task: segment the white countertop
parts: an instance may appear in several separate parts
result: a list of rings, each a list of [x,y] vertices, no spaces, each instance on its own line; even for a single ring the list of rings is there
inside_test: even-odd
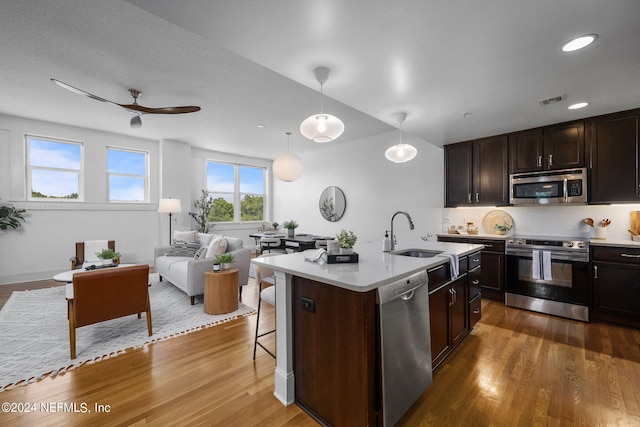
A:
[[[635,242],[630,240],[614,239],[590,239],[590,246],[614,246],[621,247],[636,248],[640,248],[640,242]]]
[[[486,233],[470,234],[464,232],[456,234],[442,233],[435,234],[438,237],[449,237],[458,238],[481,239],[487,239],[504,240],[508,237],[512,237],[509,235],[490,234]]]
[[[364,292],[372,290],[401,278],[448,262],[446,257],[418,258],[391,254],[382,252],[381,244],[356,244],[355,250],[359,255],[359,262],[351,264],[321,264],[305,261],[305,256],[309,256],[309,252],[298,252],[286,255],[261,258],[254,258],[252,262],[275,270],[344,288],[360,292]],[[395,250],[410,249],[422,249],[443,251],[463,256],[482,249],[484,245],[426,241],[419,240],[398,243]]]

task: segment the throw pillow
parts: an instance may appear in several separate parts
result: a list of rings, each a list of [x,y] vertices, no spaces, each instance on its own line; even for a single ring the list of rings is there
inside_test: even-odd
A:
[[[207,249],[208,251],[208,246],[204,246],[206,247],[200,247],[197,251],[194,256],[194,259],[204,259],[206,255]]]
[[[174,242],[171,246],[171,248],[167,254],[167,256],[193,257],[194,257],[199,248],[199,244],[197,241],[193,242],[187,242],[178,240],[174,240]]]
[[[197,238],[200,244],[200,247],[208,247],[211,241],[215,236],[214,234],[198,233],[197,234]]]
[[[187,242],[197,242],[198,240],[196,231],[174,231],[173,240],[174,242],[178,241]]]
[[[217,255],[225,253],[227,248],[227,244],[226,239],[222,236],[215,236],[212,240],[209,246],[206,254],[206,258],[212,258]]]

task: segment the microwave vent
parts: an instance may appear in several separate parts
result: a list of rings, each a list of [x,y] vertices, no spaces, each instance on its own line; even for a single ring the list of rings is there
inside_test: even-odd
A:
[[[544,106],[563,101],[567,99],[567,94],[562,94],[564,95],[555,96],[550,98],[544,99],[539,101],[540,106]]]

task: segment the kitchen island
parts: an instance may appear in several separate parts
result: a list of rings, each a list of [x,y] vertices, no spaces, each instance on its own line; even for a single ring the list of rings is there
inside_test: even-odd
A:
[[[336,352],[343,352],[343,359],[354,359],[358,364],[342,370],[323,364],[324,360],[316,360],[318,366],[325,366],[329,372],[321,372],[324,376],[335,377],[328,381],[322,381],[331,384],[326,393],[345,394],[344,400],[354,404],[347,409],[356,413],[367,412],[367,408],[360,407],[353,394],[349,395],[345,385],[364,382],[367,396],[360,399],[369,404],[375,399],[375,378],[370,377],[375,370],[375,361],[369,360],[376,349],[370,335],[376,332],[375,317],[376,292],[378,288],[417,273],[449,263],[449,259],[445,257],[422,258],[383,253],[379,244],[367,244],[356,247],[360,262],[353,264],[320,264],[304,260],[310,254],[304,252],[272,257],[256,258],[251,262],[274,269],[276,278],[276,342],[275,395],[285,406],[296,402],[296,369],[302,371],[301,360],[294,352],[294,340],[298,339],[298,346],[308,335],[300,335],[300,330],[294,331],[294,309],[299,311],[303,301],[297,301],[294,290],[312,287],[316,295],[312,304],[330,305],[330,312],[340,319],[313,332],[323,334],[334,331],[351,334],[342,341],[336,336]],[[483,245],[422,241],[403,242],[396,247],[396,252],[408,249],[418,249],[451,253],[461,257],[481,250]],[[314,408],[306,406],[298,400],[298,404],[318,419],[322,419],[322,414],[314,414]],[[344,376],[350,376],[362,367],[363,373],[348,380]],[[373,415],[367,415],[361,425],[371,424]],[[314,377],[307,375],[304,379],[306,388]],[[301,310],[311,311],[316,308],[308,305]],[[324,353],[325,348],[315,348]],[[355,360],[361,357],[366,359],[361,361]]]

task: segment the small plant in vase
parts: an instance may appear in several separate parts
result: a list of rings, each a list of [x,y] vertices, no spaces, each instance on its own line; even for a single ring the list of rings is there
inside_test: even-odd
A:
[[[288,236],[290,237],[294,237],[295,235],[295,229],[299,226],[297,222],[293,220],[289,220],[291,221],[286,221],[283,223],[283,227],[288,230]]]
[[[498,234],[503,235],[513,228],[513,226],[509,224],[505,224],[501,225],[499,224],[495,224],[494,227],[495,230],[497,230]]]
[[[274,229],[274,232],[277,233],[280,226],[281,225],[277,222],[273,222],[272,225]]]
[[[102,251],[98,252],[95,253],[98,258],[102,260],[103,260],[103,264],[118,263],[119,263],[120,253],[113,251],[115,250],[109,249],[103,249]]]
[[[236,261],[233,255],[234,254],[228,253],[223,253],[225,254],[220,254],[215,256],[214,260],[214,264],[219,264],[222,270],[229,268],[229,265]]]
[[[341,232],[336,235],[336,239],[340,248],[340,254],[349,254],[353,253],[353,247],[357,240],[357,236],[351,231],[347,231],[343,229]]]

